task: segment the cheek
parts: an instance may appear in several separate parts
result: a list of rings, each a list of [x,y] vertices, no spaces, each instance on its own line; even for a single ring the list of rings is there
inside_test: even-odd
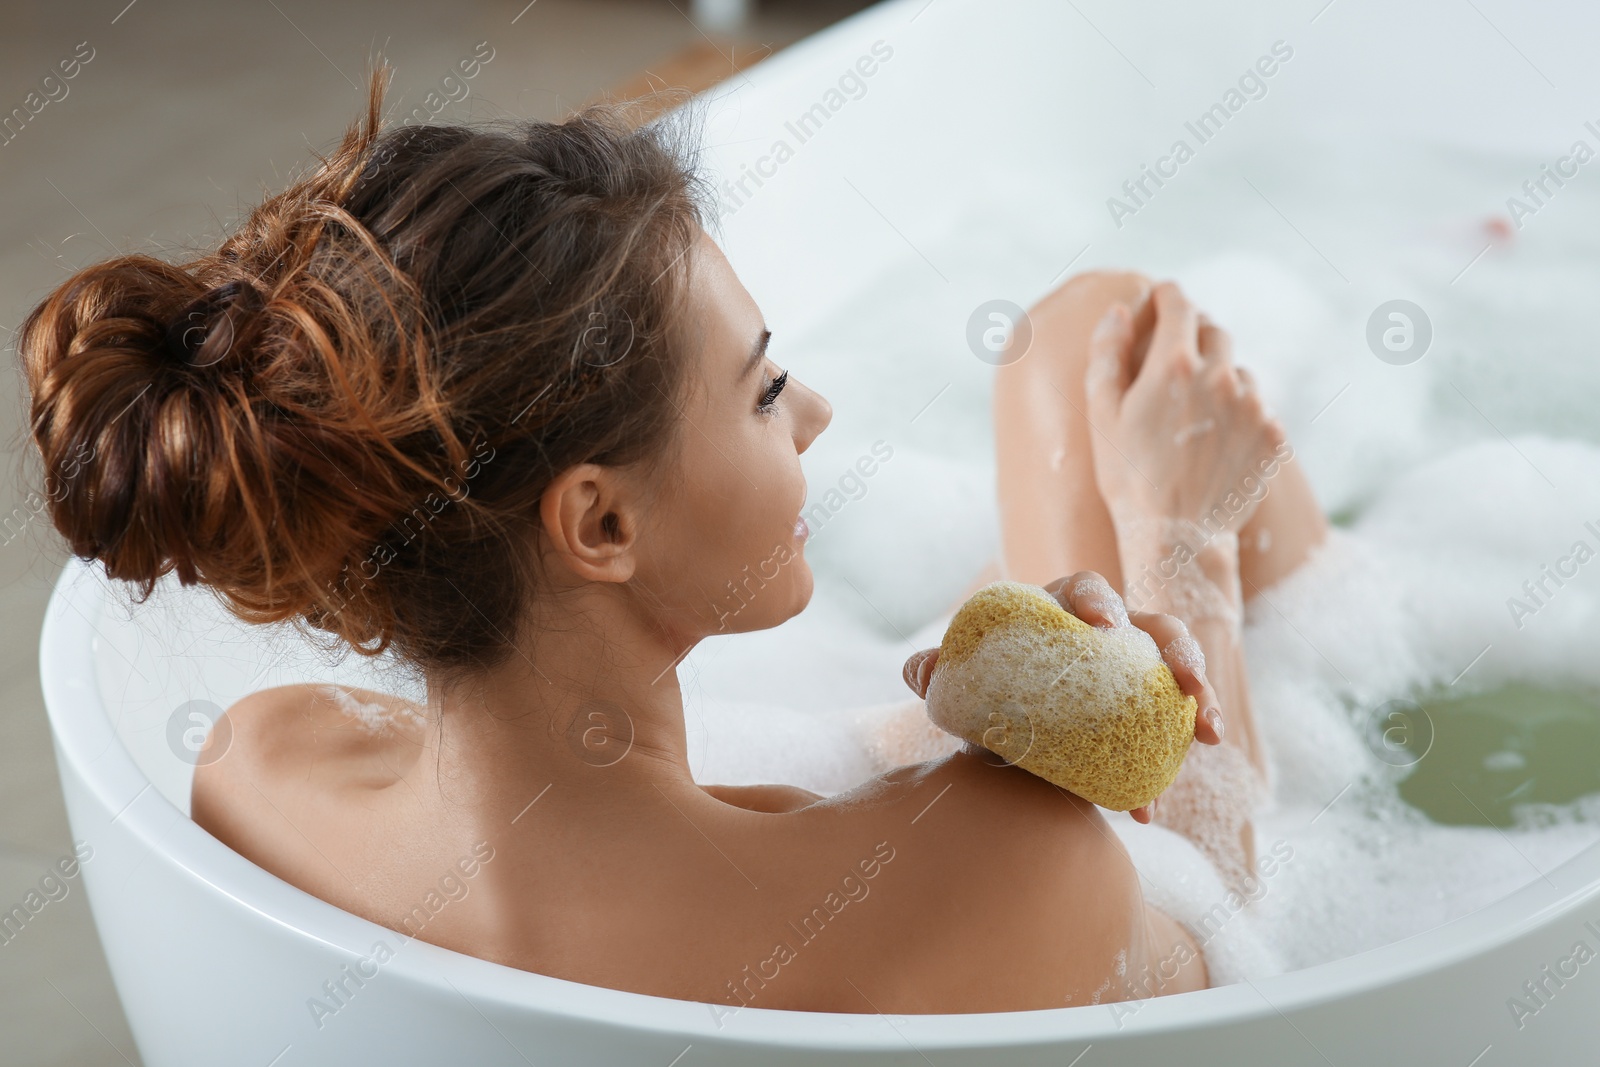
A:
[[[792,456],[776,456],[770,442],[763,440],[726,455],[707,449],[711,457],[696,456],[676,501],[674,579],[711,600],[706,629],[711,632],[740,632],[774,626],[798,612],[810,598],[814,578],[793,533],[803,482]]]
[[[762,527],[757,492],[746,478],[755,479],[758,472],[734,466],[728,458],[708,446],[687,458],[680,485],[660,499],[651,512],[659,549],[658,564],[668,585],[682,588],[686,596],[715,597],[727,594],[727,584],[738,579],[747,563],[752,569],[772,547],[761,543],[769,539]]]
[[[758,476],[748,465],[714,453],[700,459],[690,470],[676,507],[686,559],[726,563],[731,556],[748,554],[750,543],[758,529],[759,512],[755,506],[757,492],[749,480]]]
[[[780,428],[752,418],[743,432],[718,434],[715,441],[702,440],[687,468],[684,503],[687,524],[713,555],[741,557],[732,569],[755,563],[771,554],[797,515],[803,478],[799,475],[792,446]],[[779,444],[789,445],[787,458],[780,452]]]
[[[774,481],[763,472],[746,467],[742,470],[726,469],[714,491],[697,502],[698,508],[690,524],[699,543],[690,550],[710,569],[736,581],[759,572],[768,581],[774,576],[778,561],[793,552],[785,552],[785,539],[781,536],[787,524],[779,513],[782,501],[789,492],[773,490]]]

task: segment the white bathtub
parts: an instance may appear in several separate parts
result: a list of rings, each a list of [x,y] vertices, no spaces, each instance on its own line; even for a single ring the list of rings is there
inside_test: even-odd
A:
[[[49,606],[41,642],[42,678],[73,835],[94,850],[80,871],[113,976],[142,1055],[151,1067],[214,1067],[219,1064],[634,1064],[954,1063],[1084,1065],[1293,1063],[1574,1064],[1592,1051],[1600,976],[1580,969],[1519,1031],[1506,1004],[1523,983],[1569,955],[1576,940],[1597,941],[1584,922],[1600,919],[1600,846],[1590,849],[1500,902],[1425,933],[1348,958],[1267,979],[1149,1001],[1130,1016],[1107,1004],[1021,1013],[890,1017],[745,1009],[719,1023],[707,1006],[586,986],[496,965],[417,941],[407,944],[320,1026],[306,1002],[381,940],[396,945],[399,936],[310,896],[247,862],[187,818],[185,764],[165,747],[166,715],[122,715],[114,695],[103,693],[97,663],[132,654],[146,673],[161,670],[163,634],[136,632],[94,568],[74,561],[63,571]],[[248,647],[240,659],[213,663],[215,694],[224,699],[251,675]],[[185,684],[170,707],[204,693]]]
[[[1570,118],[1539,109],[1544,87],[1469,8],[1392,10],[1348,4],[1288,14],[1278,2],[1128,6],[1047,0],[895,0],[864,12],[754,68],[711,108],[708,162],[728,176],[753,167],[765,176],[723,221],[724,245],[783,347],[835,401],[835,425],[805,456],[809,481],[822,488],[879,432],[891,433],[897,457],[839,529],[816,540],[819,578],[841,573],[912,628],[944,605],[993,552],[989,515],[950,512],[950,493],[984,493],[987,373],[960,342],[971,308],[998,295],[1027,306],[1067,264],[1180,268],[1220,241],[1213,224],[1227,219],[1229,246],[1287,263],[1339,311],[1323,334],[1351,332],[1354,356],[1260,365],[1326,505],[1358,501],[1374,479],[1419,456],[1422,387],[1368,356],[1358,342],[1366,309],[1398,292],[1383,234],[1398,233],[1361,184],[1318,216],[1338,168],[1317,166],[1336,131],[1420,129],[1461,149],[1565,147]],[[571,984],[411,942],[319,1027],[307,1001],[390,932],[304,894],[235,855],[186,818],[191,769],[166,743],[170,713],[192,699],[224,706],[253,688],[306,678],[357,679],[360,664],[332,672],[177,600],[128,620],[95,570],[75,562],[60,577],[41,638],[41,672],[72,829],[93,851],[81,874],[131,1028],[150,1067],[381,1063],[649,1065],[835,1063],[959,1064],[1565,1064],[1591,1061],[1600,1007],[1600,967],[1585,966],[1558,986],[1544,975],[1600,930],[1600,846],[1589,848],[1491,905],[1395,943],[1281,975],[1148,1002],[1133,1014],[1109,1005],[996,1015],[881,1017],[745,1009],[720,1024],[707,1006]],[[1122,229],[1111,228],[1104,201],[1277,37],[1293,42],[1297,58],[1203,158]],[[1424,180],[1392,183],[1392,217],[1424,226],[1496,205],[1522,178],[1443,160]],[[1562,60],[1593,33],[1553,32],[1547,4],[1514,20],[1517,40],[1581,99],[1600,68]],[[769,148],[881,39],[894,52],[781,164]],[[897,506],[897,528],[938,530],[939,566],[910,567],[901,547],[850,536],[847,525]],[[1478,247],[1443,251],[1439,292],[1482,303],[1497,257],[1443,288]],[[866,672],[843,651],[833,675],[854,671],[867,700],[902,694],[896,670]],[[889,383],[872,354],[888,369],[914,367],[925,388],[879,405],[856,400]],[[1554,995],[1519,1027],[1507,1002],[1539,979]],[[793,636],[740,634],[744,655],[767,655]],[[1244,323],[1259,356],[1299,343]],[[1337,143],[1338,161],[1388,150],[1376,139]],[[822,582],[810,615],[849,607]],[[1292,286],[1265,294],[1282,306],[1302,306]],[[954,382],[929,418],[921,410],[944,382]],[[796,681],[807,701],[824,670]],[[832,387],[852,367],[851,400]]]

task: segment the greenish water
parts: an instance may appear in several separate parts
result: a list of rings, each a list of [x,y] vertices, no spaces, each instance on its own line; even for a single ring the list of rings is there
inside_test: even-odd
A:
[[[1369,725],[1369,742],[1386,763],[1412,769],[1399,784],[1399,796],[1438,823],[1453,825],[1513,826],[1512,806],[1521,802],[1564,804],[1586,794],[1600,792],[1600,694],[1553,690],[1525,684],[1515,684],[1475,694],[1392,702],[1375,712]]]
[[[1360,516],[1364,505],[1358,502],[1346,505],[1342,508],[1331,511],[1327,516],[1330,524],[1342,527],[1351,527]]]

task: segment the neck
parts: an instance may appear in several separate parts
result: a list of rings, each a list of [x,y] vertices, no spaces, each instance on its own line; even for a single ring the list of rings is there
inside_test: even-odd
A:
[[[504,661],[485,674],[449,692],[430,694],[429,744],[448,776],[472,787],[519,796],[549,783],[569,796],[604,785],[609,794],[656,787],[670,794],[692,786],[677,665],[700,635],[672,625],[622,585],[590,581],[545,599]]]

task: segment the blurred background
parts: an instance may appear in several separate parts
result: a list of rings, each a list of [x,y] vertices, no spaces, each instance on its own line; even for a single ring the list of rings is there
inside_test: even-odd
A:
[[[862,7],[860,0],[758,0],[693,4],[688,0],[459,0],[447,3],[147,0],[77,3],[7,1],[0,10],[0,108],[24,110],[5,124],[0,149],[0,324],[8,333],[68,272],[112,254],[138,250],[169,257],[216,242],[253,202],[282,188],[294,167],[331,148],[360,105],[366,60],[382,52],[397,67],[388,102],[395,122],[420,107],[442,122],[512,117],[558,120],[588,100],[703,90]],[[25,460],[25,398],[15,367],[8,363],[1,404],[8,474],[0,483],[0,514],[12,516],[0,539],[0,902],[16,903],[71,846],[35,663],[39,629],[49,591],[66,553],[56,534],[22,505],[38,474]],[[138,1061],[81,889],[71,879],[67,896],[43,909],[18,936],[0,945],[0,1061],[10,1064],[124,1064]],[[74,75],[29,98],[62,60],[79,64]],[[441,85],[464,58],[479,60],[478,75]]]

